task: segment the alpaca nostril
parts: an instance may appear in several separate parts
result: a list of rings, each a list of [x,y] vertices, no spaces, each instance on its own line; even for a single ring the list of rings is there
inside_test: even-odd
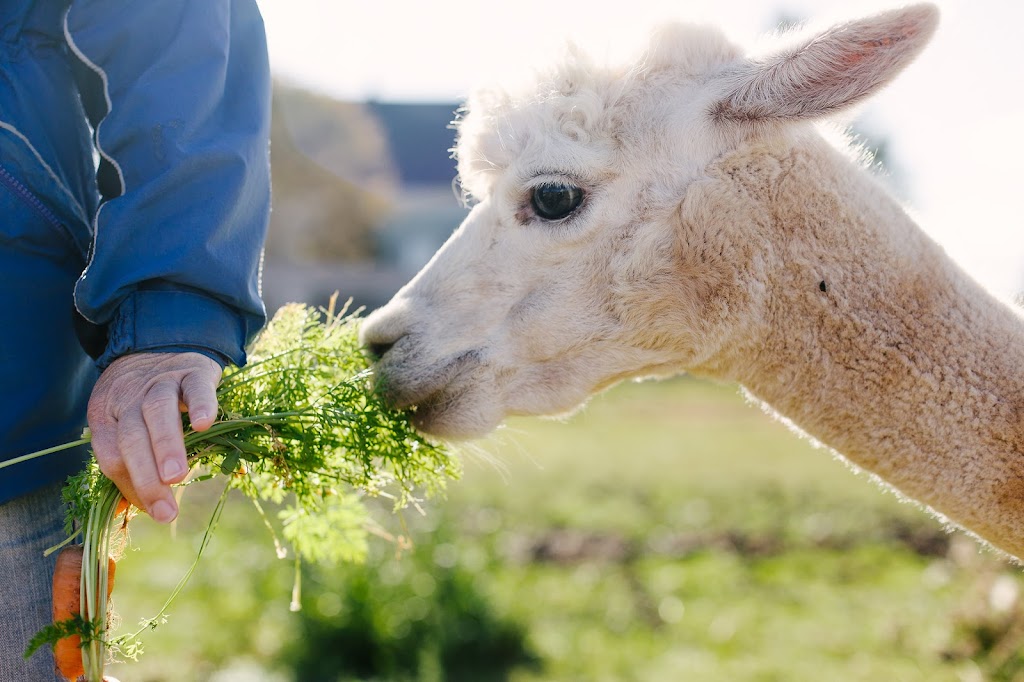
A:
[[[394,342],[371,342],[366,345],[367,352],[370,358],[375,362],[380,361],[387,352],[394,346]]]
[[[359,331],[359,340],[367,357],[373,362],[378,362],[406,336],[408,328],[404,324],[404,316],[390,311],[389,305],[375,311],[366,318]]]

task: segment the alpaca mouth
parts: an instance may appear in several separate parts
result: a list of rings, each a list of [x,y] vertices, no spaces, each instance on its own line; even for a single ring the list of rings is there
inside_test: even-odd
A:
[[[412,409],[425,412],[440,413],[454,403],[453,396],[462,392],[450,390],[454,384],[460,383],[460,379],[474,370],[481,364],[479,350],[469,350],[440,365],[429,365],[418,363],[408,358],[390,363],[386,357],[375,366],[377,389],[390,407],[401,410]]]
[[[437,424],[443,420],[460,401],[466,391],[452,391],[446,386],[439,391],[418,402],[411,407],[410,417],[413,424],[417,429],[426,433],[434,434],[438,432]]]

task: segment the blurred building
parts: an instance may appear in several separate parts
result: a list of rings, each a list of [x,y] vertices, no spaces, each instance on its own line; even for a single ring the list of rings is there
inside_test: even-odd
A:
[[[451,156],[455,133],[451,126],[458,103],[418,103],[344,102],[284,84],[276,84],[274,100],[274,121],[272,131],[273,208],[263,273],[263,295],[270,312],[289,300],[324,305],[335,290],[344,299],[352,297],[354,305],[371,309],[383,304],[427,261],[467,213],[453,190],[455,163]]]
[[[452,151],[455,141],[455,131],[451,126],[458,104],[406,104],[371,102],[366,106],[382,127],[390,148],[391,158],[398,176],[399,186],[392,209],[376,229],[377,261],[412,275],[420,269],[465,217],[467,210],[459,201],[454,185],[456,174]]]

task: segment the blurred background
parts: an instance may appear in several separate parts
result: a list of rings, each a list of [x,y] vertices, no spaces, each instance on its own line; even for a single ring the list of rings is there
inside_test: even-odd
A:
[[[668,382],[619,385],[566,423],[515,419],[493,437],[464,449],[465,478],[451,485],[448,496],[397,518],[383,508],[379,521],[393,539],[379,538],[366,565],[304,569],[303,610],[289,611],[292,563],[278,559],[258,517],[244,504],[229,507],[217,536],[167,621],[149,636],[141,661],[111,669],[121,680],[305,681],[544,681],[779,680],[1024,681],[1024,609],[1020,571],[834,459],[745,401],[736,389],[682,377]],[[316,0],[261,0],[276,79],[272,144],[274,210],[266,251],[263,291],[270,311],[290,300],[323,305],[334,291],[370,309],[382,304],[424,264],[466,214],[453,192],[453,114],[474,85],[507,78],[568,35],[612,52],[656,21],[675,18],[720,25],[742,45],[794,22],[855,16],[885,5],[824,0],[664,0],[459,3]],[[987,0],[942,0],[943,22],[933,44],[896,82],[860,110],[850,125],[881,162],[881,172],[927,232],[976,278],[1000,296],[1013,297],[1024,288],[1024,222],[1020,208],[1024,68],[1019,49],[1024,4]],[[133,530],[135,545],[119,570],[116,605],[126,625],[155,612],[192,560],[213,502],[191,491],[173,533],[140,519]]]

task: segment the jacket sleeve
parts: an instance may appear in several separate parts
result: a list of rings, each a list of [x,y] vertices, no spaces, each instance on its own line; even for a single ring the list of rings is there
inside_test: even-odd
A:
[[[102,368],[121,355],[137,351],[197,350],[224,363],[245,364],[245,346],[266,320],[258,286],[262,251],[269,215],[270,188],[269,149],[270,81],[264,28],[255,0],[73,0],[65,17],[65,37],[74,59],[81,98],[94,129],[99,162],[96,176],[101,202],[93,223],[93,240],[87,265],[74,291],[81,335],[105,338],[98,362]]]

